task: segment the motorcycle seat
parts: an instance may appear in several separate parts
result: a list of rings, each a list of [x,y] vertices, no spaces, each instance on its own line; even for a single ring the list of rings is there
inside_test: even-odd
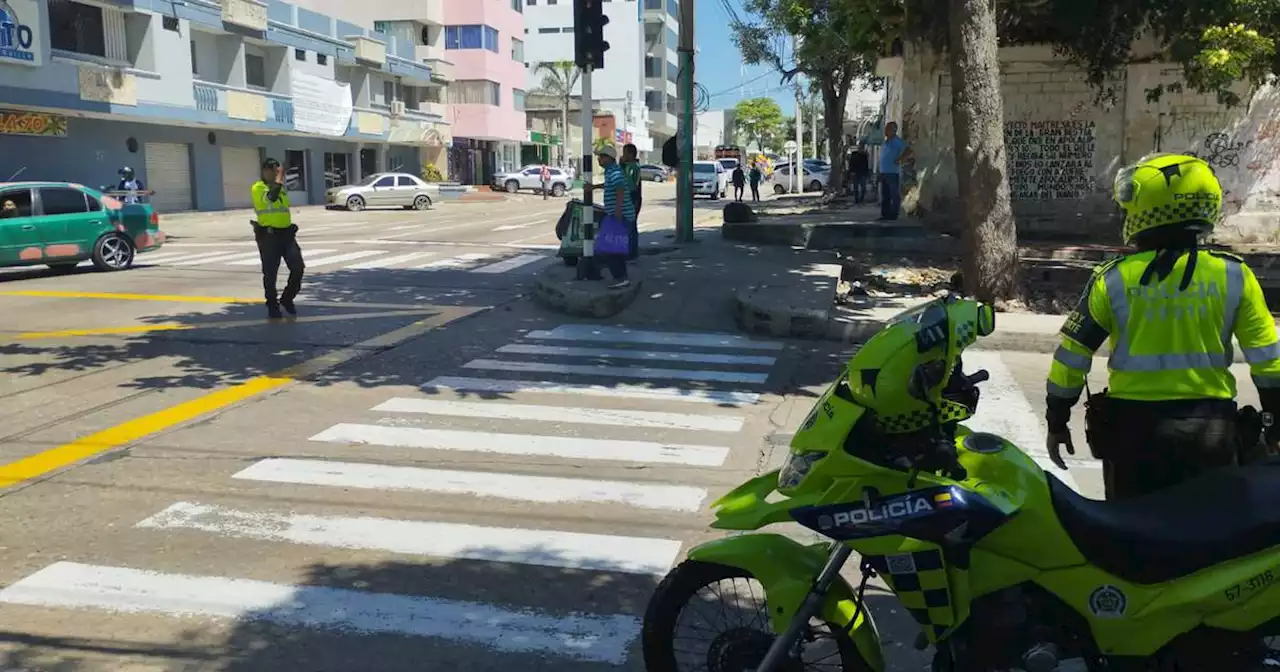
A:
[[[1094,565],[1115,576],[1137,584],[1155,584],[1177,579],[1214,565],[1280,545],[1280,460],[1270,460],[1243,467],[1232,467],[1213,471],[1172,487],[1140,497],[1118,501],[1098,501],[1083,497],[1050,474],[1048,480],[1053,506],[1064,529],[1082,555]]]

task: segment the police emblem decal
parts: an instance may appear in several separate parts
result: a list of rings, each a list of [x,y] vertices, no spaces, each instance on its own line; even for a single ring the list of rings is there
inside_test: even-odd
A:
[[[818,519],[818,524],[819,528],[824,530],[832,528],[834,525],[832,518],[828,515],[821,515]]]
[[[1089,608],[1092,614],[1100,618],[1118,618],[1123,617],[1127,606],[1127,598],[1119,588],[1111,585],[1103,585],[1095,589],[1089,596]]]

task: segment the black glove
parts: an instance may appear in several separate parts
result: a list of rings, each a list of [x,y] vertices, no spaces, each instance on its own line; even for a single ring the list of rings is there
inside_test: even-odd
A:
[[[1069,456],[1075,454],[1072,438],[1068,427],[1071,411],[1071,404],[1059,398],[1048,396],[1046,416],[1048,428],[1046,439],[1046,449],[1052,462],[1060,469],[1066,470],[1067,467],[1061,456],[1061,450],[1064,445]]]

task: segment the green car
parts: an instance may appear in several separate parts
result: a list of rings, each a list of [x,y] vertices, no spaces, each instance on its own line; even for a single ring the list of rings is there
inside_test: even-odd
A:
[[[124,270],[131,266],[137,253],[157,249],[164,243],[165,235],[159,229],[159,218],[150,205],[143,203],[126,204],[121,199],[80,184],[61,182],[0,182],[0,267],[46,265],[56,270],[69,270],[86,260],[91,260],[96,268],[106,271]]]

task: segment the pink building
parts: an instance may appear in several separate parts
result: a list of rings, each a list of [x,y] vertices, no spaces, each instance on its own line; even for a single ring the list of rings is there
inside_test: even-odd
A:
[[[520,144],[526,139],[525,84],[523,0],[451,0],[443,3],[445,58],[453,64],[453,81],[448,85],[449,120],[452,125],[453,145],[449,151],[449,175],[462,183],[488,184],[496,172],[519,168]]]

